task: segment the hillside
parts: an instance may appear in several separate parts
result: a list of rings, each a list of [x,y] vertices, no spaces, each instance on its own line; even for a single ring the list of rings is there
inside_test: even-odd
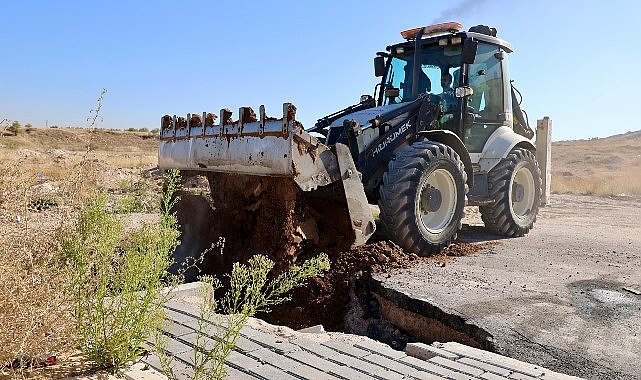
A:
[[[151,133],[133,132],[117,130],[107,130],[97,129],[93,132],[84,128],[31,128],[28,132],[22,128],[17,136],[8,136],[0,137],[0,148],[17,149],[22,148],[36,150],[41,149],[45,150],[56,149],[73,152],[78,151],[85,151],[90,141],[94,149],[101,151],[122,152],[126,151],[145,152],[153,152],[157,147],[157,136]]]
[[[565,193],[608,196],[641,196],[641,130],[605,138],[552,142],[552,192],[557,193]],[[16,136],[8,136],[0,137],[0,159],[13,159],[17,151],[20,157],[46,154],[55,151],[64,151],[72,155],[80,155],[84,153],[90,141],[99,159],[121,167],[130,167],[156,163],[157,138],[156,134],[124,131],[104,130],[99,129],[94,132],[80,128],[34,128],[28,133],[23,130]]]
[[[636,131],[604,138],[581,140],[553,142],[552,147],[552,192],[609,196],[641,196],[641,131]]]

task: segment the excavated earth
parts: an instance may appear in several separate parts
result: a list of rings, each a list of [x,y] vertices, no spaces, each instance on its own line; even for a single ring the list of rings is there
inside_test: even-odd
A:
[[[185,177],[178,210],[179,222],[183,229],[181,244],[175,255],[178,262],[197,255],[201,252],[206,252],[199,266],[202,274],[213,274],[224,282],[234,262],[245,262],[254,254],[264,254],[275,262],[273,276],[324,251],[330,257],[331,269],[324,277],[312,279],[307,285],[294,291],[291,300],[258,317],[274,324],[285,325],[295,329],[322,324],[328,331],[342,331],[368,334],[380,340],[395,341],[411,341],[411,337],[398,338],[402,333],[389,326],[381,326],[382,321],[377,311],[377,301],[354,293],[352,286],[354,280],[375,273],[385,273],[395,269],[411,267],[419,262],[432,262],[445,264],[449,256],[463,256],[481,250],[484,245],[464,243],[454,244],[441,255],[427,258],[403,251],[400,247],[378,235],[374,236],[368,244],[352,249],[347,211],[339,202],[303,196],[294,183],[278,179],[210,174],[208,179],[201,176]],[[356,309],[371,320],[364,324],[352,309]],[[198,273],[193,268],[187,272],[187,280],[195,280]]]

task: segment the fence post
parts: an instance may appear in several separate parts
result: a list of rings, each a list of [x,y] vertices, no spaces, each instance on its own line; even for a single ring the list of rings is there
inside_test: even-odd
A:
[[[546,116],[542,119],[537,120],[536,137],[536,158],[539,164],[541,172],[542,189],[541,190],[541,206],[545,206],[549,203],[551,184],[551,144],[552,122],[548,116]]]

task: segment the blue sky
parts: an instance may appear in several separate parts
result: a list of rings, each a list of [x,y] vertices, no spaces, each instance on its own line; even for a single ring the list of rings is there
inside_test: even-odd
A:
[[[100,128],[157,128],[161,115],[212,112],[228,107],[236,113],[239,107],[266,105],[268,115],[279,116],[283,102],[293,102],[298,108],[298,118],[309,128],[320,117],[357,102],[361,94],[371,94],[377,81],[373,74],[373,57],[386,46],[401,41],[400,31],[443,21],[459,21],[466,28],[481,23],[498,28],[498,36],[512,43],[516,51],[510,55],[511,76],[524,97],[523,106],[534,126],[537,119],[549,115],[553,121],[553,140],[585,139],[641,130],[637,109],[636,89],[641,89],[641,76],[629,71],[641,65],[641,45],[636,28],[641,2],[616,0],[594,2],[570,0],[509,1],[497,0],[457,1],[265,1],[261,2],[193,1],[2,1],[2,30],[0,45],[4,60],[0,68],[0,117],[35,125],[86,126],[90,108],[94,108],[102,87],[107,89]]]

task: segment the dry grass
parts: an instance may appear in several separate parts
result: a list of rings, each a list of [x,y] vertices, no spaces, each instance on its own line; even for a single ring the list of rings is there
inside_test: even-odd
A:
[[[58,263],[58,252],[55,236],[57,230],[65,220],[65,206],[38,211],[32,207],[34,199],[41,196],[36,174],[15,164],[0,175],[0,246],[2,258],[0,264],[0,366],[18,358],[32,358],[68,347],[71,343],[67,328],[70,318],[66,296],[67,292],[62,287],[68,274]]]
[[[633,132],[601,139],[555,142],[552,147],[552,192],[557,193],[568,193],[586,195],[641,197],[641,132]]]
[[[22,133],[17,136],[0,137],[0,163],[3,167],[0,177],[0,251],[2,259],[0,263],[0,377],[50,377],[51,372],[15,370],[3,367],[15,359],[32,359],[51,352],[59,353],[73,352],[76,345],[69,329],[73,323],[65,286],[70,274],[59,263],[58,231],[65,228],[77,213],[79,206],[88,195],[98,189],[113,191],[124,177],[139,182],[144,169],[155,166],[157,144],[153,138],[137,137],[144,134],[117,132],[92,133],[87,130],[34,130],[30,134]],[[148,178],[150,191],[155,191],[156,181]],[[87,153],[89,143],[104,150],[95,149]]]

